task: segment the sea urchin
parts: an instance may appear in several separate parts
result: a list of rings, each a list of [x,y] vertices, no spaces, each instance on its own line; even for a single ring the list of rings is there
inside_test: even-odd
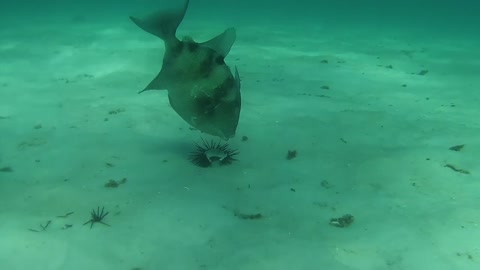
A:
[[[212,140],[209,142],[203,139],[202,140],[202,145],[196,142],[196,150],[189,155],[189,160],[194,164],[200,167],[209,167],[217,165],[221,166],[226,165],[230,165],[232,162],[238,160],[234,157],[240,152],[236,149],[230,149],[228,143],[215,142]]]

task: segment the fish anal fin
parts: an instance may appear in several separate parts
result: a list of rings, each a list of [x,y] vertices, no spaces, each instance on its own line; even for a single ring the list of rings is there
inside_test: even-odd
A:
[[[165,73],[161,71],[144,89],[139,92],[140,93],[150,90],[166,90],[168,87],[168,82],[167,77],[163,74]]]
[[[203,43],[200,43],[201,45],[209,48],[212,49],[224,57],[226,57],[228,54],[232,46],[236,39],[236,30],[233,28],[228,28],[221,34],[215,37],[210,40]]]

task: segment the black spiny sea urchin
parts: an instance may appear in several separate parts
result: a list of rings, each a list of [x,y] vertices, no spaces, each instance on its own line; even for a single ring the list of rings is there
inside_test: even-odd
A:
[[[210,167],[216,165],[222,166],[225,165],[230,165],[232,162],[238,160],[234,157],[240,153],[237,149],[231,149],[228,143],[216,142],[212,140],[210,142],[205,140],[202,137],[202,145],[196,142],[196,150],[189,154],[189,160],[194,164],[201,167]]]

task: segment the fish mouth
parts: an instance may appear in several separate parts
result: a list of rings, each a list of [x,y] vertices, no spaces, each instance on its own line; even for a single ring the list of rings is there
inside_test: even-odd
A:
[[[235,132],[231,133],[227,133],[219,129],[215,129],[210,135],[212,135],[221,138],[223,140],[227,141],[235,136]]]

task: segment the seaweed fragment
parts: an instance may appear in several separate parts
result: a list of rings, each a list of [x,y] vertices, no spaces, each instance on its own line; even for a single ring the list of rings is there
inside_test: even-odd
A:
[[[6,167],[1,167],[0,170],[0,172],[13,172],[13,168],[9,166],[4,166]]]
[[[116,188],[122,184],[126,183],[127,182],[127,178],[123,178],[123,179],[118,181],[116,180],[110,179],[107,183],[106,182],[104,186],[108,188]]]
[[[457,152],[462,150],[464,148],[465,144],[460,144],[462,145],[456,145],[449,148],[449,150],[456,151],[457,151]]]
[[[331,218],[329,224],[336,227],[344,228],[350,226],[354,221],[354,219],[353,215],[349,214],[346,214],[342,216],[337,218]]]
[[[289,160],[296,158],[297,155],[297,151],[295,150],[288,150],[287,154],[286,159]]]
[[[262,219],[264,216],[260,213],[248,214],[242,213],[238,211],[234,211],[234,215],[237,217],[241,219],[248,220],[253,220]]]
[[[447,165],[443,166],[451,169],[456,172],[464,174],[470,174],[470,172],[466,170],[458,168],[455,166],[451,164],[445,164]]]
[[[63,215],[59,215],[56,217],[61,218],[66,218],[75,212],[70,212],[68,213],[67,213]]]
[[[64,230],[68,229],[74,226],[72,225],[74,224],[66,224],[60,229]]]
[[[28,229],[29,231],[36,232],[44,231],[48,228],[51,223],[51,220],[48,220],[45,225],[40,224],[39,227],[40,225],[41,230],[32,229]]]
[[[418,75],[422,75],[420,76],[426,75],[429,71],[424,69],[424,70],[419,71],[417,74]]]

